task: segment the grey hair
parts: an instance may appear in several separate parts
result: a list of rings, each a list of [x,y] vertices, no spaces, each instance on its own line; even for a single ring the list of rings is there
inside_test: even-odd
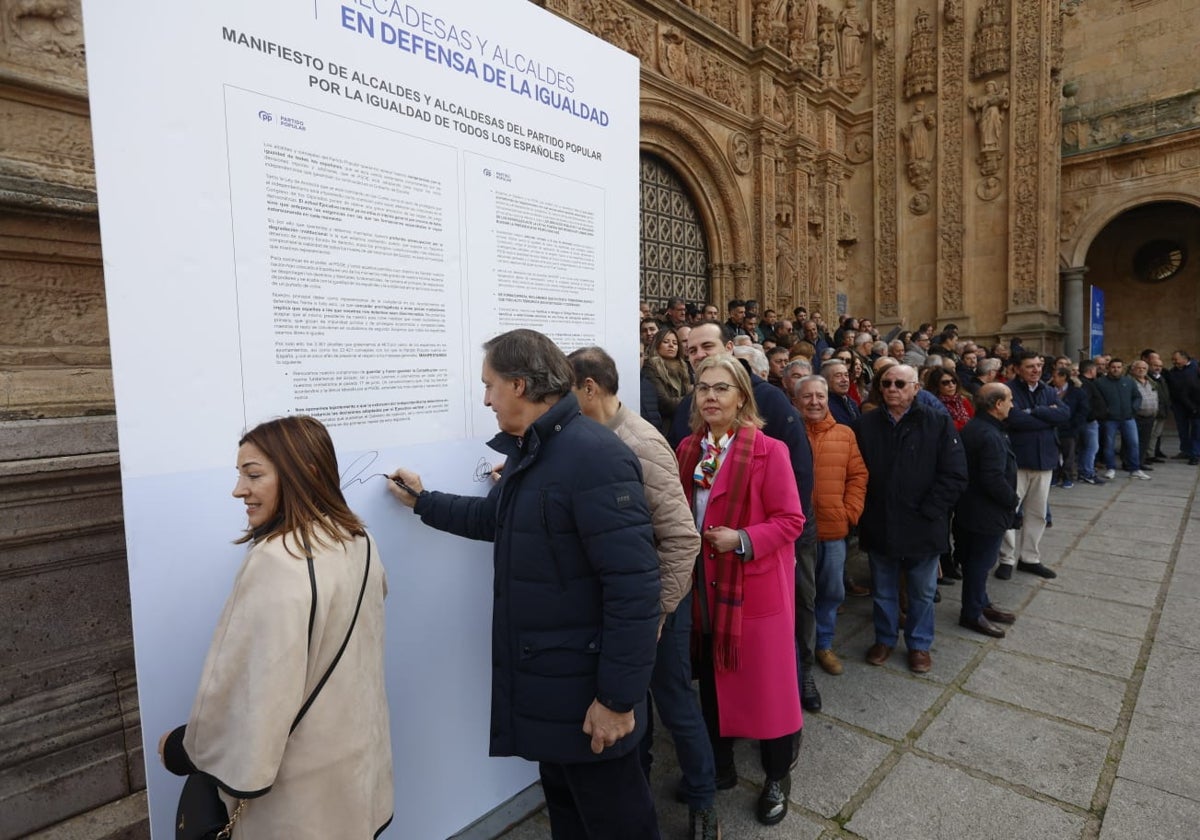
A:
[[[1002,361],[994,357],[990,357],[982,359],[978,363],[978,373],[985,374],[992,371],[999,371],[1002,365]]]
[[[516,329],[497,336],[484,343],[485,361],[496,374],[508,380],[525,380],[524,399],[534,403],[544,402],[548,397],[561,397],[571,392],[574,381],[574,372],[566,356],[547,336],[530,329]]]

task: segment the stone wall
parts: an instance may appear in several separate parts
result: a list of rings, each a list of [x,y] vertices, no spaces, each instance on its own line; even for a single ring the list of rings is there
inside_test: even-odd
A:
[[[22,836],[81,814],[95,815],[88,837],[147,835],[141,791],[145,786],[134,670],[112,387],[79,8],[76,0],[0,0],[0,301],[0,461],[0,838]]]

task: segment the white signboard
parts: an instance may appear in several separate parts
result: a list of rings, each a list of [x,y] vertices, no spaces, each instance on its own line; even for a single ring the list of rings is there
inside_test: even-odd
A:
[[[139,692],[154,835],[169,838],[180,781],[158,766],[158,735],[186,721],[205,650],[244,550],[230,544],[244,526],[243,506],[231,497],[236,442],[244,428],[285,413],[310,413],[328,424],[338,448],[347,498],[378,539],[389,580],[387,660],[396,776],[396,818],[385,837],[436,838],[453,833],[530,784],[537,771],[521,759],[489,759],[491,548],[433,532],[391,499],[379,474],[401,465],[417,469],[432,489],[485,493],[495,417],[482,403],[481,342],[516,326],[542,330],[566,351],[596,343],[612,352],[625,376],[625,400],[636,405],[638,154],[638,61],[524,0],[315,0],[311,3],[226,0],[149,9],[133,0],[87,0],[85,7],[91,103],[120,442]]]

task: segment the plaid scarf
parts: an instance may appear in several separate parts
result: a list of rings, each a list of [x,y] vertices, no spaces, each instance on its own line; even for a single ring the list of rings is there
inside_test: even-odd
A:
[[[713,612],[711,625],[714,665],[717,670],[735,671],[739,668],[744,588],[742,557],[731,551],[715,554],[716,575]],[[758,430],[750,426],[739,429],[728,442],[718,479],[723,475],[728,496],[728,521],[720,523],[737,531],[749,525],[750,485],[754,443]],[[694,501],[695,473],[705,449],[705,440],[708,436],[706,431],[694,433],[681,444],[679,463],[679,475],[687,498]],[[693,642],[703,632],[700,599],[706,597],[706,588],[701,580],[694,580],[696,596],[693,600]],[[696,567],[702,578],[703,561]],[[702,543],[702,558],[707,546]]]

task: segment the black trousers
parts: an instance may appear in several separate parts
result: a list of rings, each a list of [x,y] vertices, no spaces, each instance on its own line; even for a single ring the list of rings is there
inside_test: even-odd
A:
[[[701,707],[712,745],[718,776],[734,765],[734,746],[736,739],[720,736],[719,717],[712,650],[712,636],[704,636],[701,645],[697,674],[700,684],[700,695]],[[776,738],[759,741],[762,767],[767,779],[779,781],[788,775],[800,742],[794,733]]]
[[[638,749],[619,757],[595,762],[571,764],[539,763],[541,781],[545,795],[553,840],[660,840],[653,798],[645,776],[640,766]]]

